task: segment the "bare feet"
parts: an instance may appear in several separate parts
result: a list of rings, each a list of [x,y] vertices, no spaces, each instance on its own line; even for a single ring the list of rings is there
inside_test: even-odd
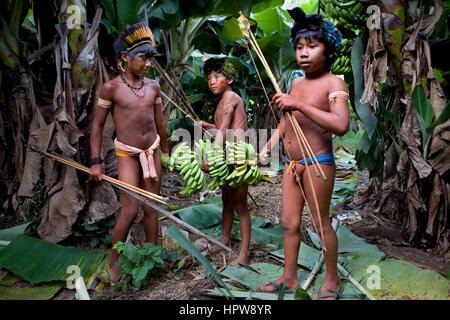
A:
[[[236,259],[229,264],[232,266],[239,266],[241,264],[247,265],[249,262],[249,253],[240,253],[237,259]]]
[[[271,282],[265,283],[259,287],[258,286],[257,291],[262,292],[278,292],[280,287],[280,283],[284,282],[286,286],[286,290],[293,290],[298,287],[299,283],[298,284],[298,280],[294,280],[294,281],[286,279],[281,278]]]
[[[208,253],[213,254],[214,254],[222,250],[223,250],[225,249],[218,245],[214,245],[209,249]],[[221,240],[221,243],[228,247],[230,247],[231,243],[227,242],[229,243],[223,243]]]

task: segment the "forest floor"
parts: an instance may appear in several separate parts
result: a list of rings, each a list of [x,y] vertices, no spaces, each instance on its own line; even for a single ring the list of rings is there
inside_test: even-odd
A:
[[[361,215],[361,219],[356,221],[346,221],[342,222],[349,230],[369,243],[374,244],[389,257],[410,262],[420,267],[432,270],[445,275],[449,269],[450,253],[438,255],[433,249],[423,250],[410,247],[402,236],[396,223],[375,213],[369,201],[361,206],[354,206]],[[113,290],[108,286],[100,292],[90,292],[91,299],[100,300],[184,300],[211,299],[200,294],[202,290],[214,288],[206,274],[205,268],[199,263],[193,259],[189,259],[182,269],[175,273],[167,273],[160,276],[149,285],[139,289],[130,286],[127,291],[123,292],[119,289]],[[255,200],[258,206],[249,199],[249,209],[251,215],[265,218],[276,224],[280,220],[281,210],[281,176],[277,176],[274,183],[265,181],[257,185],[249,187],[249,192]],[[198,196],[182,197],[177,194],[182,188],[181,184],[177,187],[167,187],[178,179],[173,173],[166,173],[162,190],[163,196],[169,197],[170,203],[174,205],[186,206],[199,202]],[[133,243],[139,246],[143,246],[145,239],[145,234],[143,229],[142,212],[136,220],[132,228],[131,237]],[[237,256],[233,254],[220,252],[213,255],[208,255],[207,258],[216,269],[222,269]],[[357,179],[357,193],[348,204],[352,206],[359,193],[366,189],[368,182],[367,175],[359,173]],[[249,263],[267,262],[267,256],[260,252],[255,244],[251,244],[252,257]],[[53,298],[59,300],[67,300],[74,299],[74,290],[63,289]],[[309,215],[304,212],[303,216],[302,239],[307,245],[310,241],[304,227],[310,227]],[[239,241],[232,241],[232,247],[235,253],[239,251]],[[173,224],[167,219],[160,221],[160,228]],[[191,234],[190,240],[194,241],[200,237]],[[269,261],[273,263],[280,264],[275,261]]]

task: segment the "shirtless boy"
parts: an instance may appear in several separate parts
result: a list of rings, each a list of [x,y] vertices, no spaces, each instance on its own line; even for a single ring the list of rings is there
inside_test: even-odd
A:
[[[313,217],[313,226],[319,236],[326,249],[325,253],[326,273],[324,283],[317,293],[316,299],[337,299],[342,288],[340,279],[337,272],[337,253],[338,245],[337,238],[329,217],[329,208],[334,184],[335,166],[332,145],[332,134],[342,136],[347,132],[349,124],[349,113],[347,104],[348,94],[344,81],[330,72],[330,67],[335,49],[340,43],[340,35],[336,33],[332,24],[323,21],[320,15],[305,15],[296,8],[297,12],[290,12],[296,23],[291,31],[291,36],[296,52],[296,60],[305,73],[304,77],[295,79],[289,95],[282,93],[274,95],[273,100],[282,111],[290,111],[297,120],[326,176],[327,180],[317,176],[312,163],[307,159],[312,182],[305,167],[302,153],[293,128],[289,120],[284,116],[278,127],[280,136],[284,138],[286,154],[291,158],[286,157],[286,163],[283,175],[282,188],[282,215],[281,220],[284,231],[284,251],[285,255],[284,272],[280,278],[260,286],[258,291],[269,292],[278,291],[281,282],[285,283],[287,289],[294,289],[299,286],[297,275],[297,262],[300,243],[300,225],[305,201],[302,188]],[[263,157],[279,142],[275,134],[259,154]],[[315,205],[312,191],[313,187],[317,196],[319,211]],[[320,231],[319,214],[323,225]]]
[[[114,141],[118,158],[118,179],[156,194],[160,192],[161,181],[160,146],[162,154],[169,155],[166,126],[163,117],[159,84],[155,81],[145,77],[151,65],[150,59],[154,54],[154,41],[150,29],[143,23],[139,23],[126,29],[114,44],[116,54],[119,60],[120,75],[103,84],[91,128],[91,161],[90,174],[94,180],[101,181],[104,170],[101,158],[101,152],[104,123],[111,110],[116,130],[117,137]],[[138,213],[138,202],[126,194],[121,192],[121,214],[114,228],[112,243],[113,247],[118,241],[125,242],[130,228]],[[157,213],[145,206],[144,211],[144,225],[147,241],[156,245],[158,237],[158,220]],[[113,248],[108,270],[108,274],[112,283],[118,282],[121,277],[120,268],[114,264],[119,258],[118,252]]]
[[[232,130],[235,141],[245,139],[244,135],[247,128],[246,114],[241,96],[232,91],[231,86],[236,77],[236,73],[231,63],[224,59],[210,58],[205,62],[204,73],[208,80],[208,85],[212,93],[220,98],[214,117],[214,125],[201,120],[201,125],[206,129],[217,129],[214,143],[223,147],[227,134],[227,130]],[[222,188],[222,200],[223,204],[222,221],[222,237],[220,242],[229,247],[231,243],[231,232],[234,215],[235,210],[239,216],[241,240],[241,248],[237,259],[231,263],[232,265],[247,264],[249,260],[249,249],[251,230],[251,221],[247,202],[248,184],[244,184],[234,189],[226,185]],[[215,253],[223,248],[216,245],[211,248],[210,253]],[[208,168],[205,163],[202,168]]]

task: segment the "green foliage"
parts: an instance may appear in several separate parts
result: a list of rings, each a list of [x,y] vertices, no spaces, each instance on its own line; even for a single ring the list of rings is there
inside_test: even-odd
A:
[[[80,275],[87,280],[91,277],[94,272],[104,269],[105,258],[106,254],[102,252],[83,250],[58,245],[31,237],[22,235],[18,235],[13,239],[9,245],[2,249],[0,256],[0,267],[5,269],[11,272],[17,276],[28,281],[33,285],[38,283],[56,281],[65,281],[70,277],[73,272],[68,271],[68,266],[75,265],[80,268]]]
[[[360,120],[363,124],[365,130],[360,139],[356,150],[355,157],[360,170],[368,169],[371,178],[376,177],[381,180],[383,176],[384,160],[384,156],[383,149],[385,140],[384,135],[385,128],[378,120],[376,115],[372,114],[367,104],[361,104],[360,100],[364,92],[364,77],[363,66],[361,57],[364,55],[364,47],[362,37],[360,36],[355,38],[351,52],[352,78],[348,75],[345,80],[351,79],[350,92],[350,100],[354,110]]]
[[[297,287],[294,291],[294,299],[297,300],[311,300],[311,298],[306,291],[299,287]]]
[[[426,96],[425,91],[421,83],[413,89],[411,96],[412,103],[415,109],[418,121],[421,129],[422,137],[423,157],[425,161],[427,159],[428,151],[428,146],[431,139],[434,128],[439,125],[447,121],[450,117],[450,102],[448,102],[444,109],[441,113],[436,121],[433,122],[434,114],[434,109],[432,104]]]
[[[143,285],[147,285],[152,282],[152,278],[160,274],[165,268],[165,261],[173,263],[179,258],[179,254],[175,252],[171,252],[160,246],[149,243],[148,242],[144,248],[138,248],[132,244],[119,241],[114,246],[120,255],[119,259],[116,263],[116,265],[121,267],[122,277],[118,285],[122,288],[122,291],[126,291],[130,282],[134,287],[139,288]]]
[[[319,0],[286,0],[285,3],[288,4],[292,4],[292,5],[301,7],[306,14],[316,14],[318,11]]]
[[[143,1],[139,0],[100,0],[100,2],[103,7],[105,11],[104,16],[101,20],[102,24],[106,27],[108,33],[116,37],[129,25],[133,25],[139,21],[137,13]]]
[[[333,138],[333,149],[335,149],[340,146],[344,147],[352,153],[354,154],[356,151],[358,144],[359,141],[364,133],[363,130],[359,130],[355,133],[350,129],[345,135],[341,137],[337,137]]]
[[[24,224],[9,228],[0,230],[0,240],[3,241],[11,241],[18,236],[23,234],[30,223],[30,222]],[[2,250],[4,245],[0,243],[0,250]]]
[[[360,101],[363,95],[365,87],[364,84],[364,73],[362,59],[361,57],[364,55],[364,47],[363,42],[361,36],[355,38],[351,53],[351,62],[353,74],[354,91],[351,101],[353,107],[358,116],[362,122],[367,133],[369,139],[372,139],[377,127],[377,118],[371,112],[367,104],[361,104]]]
[[[0,56],[3,64],[13,71],[18,72],[19,67],[25,63],[25,58],[28,53],[31,44],[27,41],[32,41],[33,37],[28,37],[28,30],[24,30],[22,26],[29,18],[28,12],[29,12],[31,5],[30,1],[22,0],[16,1],[2,1],[3,9],[0,15]]]
[[[442,2],[443,7],[443,11],[439,20],[436,24],[435,30],[432,37],[434,39],[440,38],[441,39],[448,39],[450,34],[450,31],[448,21],[450,14],[450,1],[448,0]]]
[[[370,178],[377,177],[381,181],[383,176],[384,160],[384,155],[383,151],[384,143],[384,136],[379,132],[383,130],[382,125],[379,125],[379,130],[376,131],[370,140],[366,130],[363,134],[358,144],[357,150],[355,156],[358,165],[358,169],[361,170],[368,169]]]
[[[88,242],[91,247],[98,247],[102,249],[106,249],[110,247],[112,243],[112,239],[110,235],[110,228],[114,227],[116,221],[114,215],[107,218],[99,221],[99,222],[83,226],[74,226],[73,236],[76,238],[81,239]]]
[[[45,188],[43,179],[39,179],[33,187],[32,191],[33,189],[34,194],[32,198],[25,198],[21,204],[20,207],[25,216],[28,221],[36,219],[36,217],[39,217],[41,208],[43,207],[47,200],[48,196]]]

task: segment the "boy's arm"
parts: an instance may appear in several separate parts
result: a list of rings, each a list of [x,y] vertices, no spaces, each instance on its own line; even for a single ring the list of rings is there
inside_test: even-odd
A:
[[[167,136],[167,130],[166,125],[164,120],[164,116],[162,110],[162,104],[160,101],[159,103],[155,103],[154,107],[155,117],[155,121],[157,132],[160,137],[160,141],[161,151],[164,155],[169,156],[169,148]],[[160,88],[158,84],[157,94],[156,98],[160,97]]]
[[[340,136],[344,135],[348,130],[350,120],[348,107],[346,99],[338,98],[335,99],[330,102],[330,110],[329,112],[321,110],[313,106],[306,104],[302,101],[295,99],[291,96],[286,94],[276,94],[273,99],[273,100],[282,111],[299,111],[309,118],[322,128],[336,135]],[[330,88],[330,93],[337,91],[343,91],[348,92],[344,81],[337,77],[332,81]]]
[[[286,116],[284,116],[280,122],[277,128],[277,130],[271,137],[266,144],[261,150],[259,156],[260,159],[262,164],[266,164],[264,160],[266,157],[267,153],[271,151],[273,147],[279,143],[281,138],[284,137],[285,132],[286,120]]]
[[[202,120],[200,120],[195,123],[199,125],[201,125],[200,126],[205,128],[207,130],[211,129],[215,129],[216,127],[215,125]]]
[[[234,111],[237,104],[230,99],[226,99],[220,107],[221,109],[220,111],[221,115],[219,116],[220,120],[219,124],[215,126],[218,131],[215,138],[214,143],[222,147],[226,138],[226,130],[230,128],[233,117]]]
[[[91,162],[95,162],[90,164],[90,174],[92,178],[96,181],[101,181],[104,170],[103,166],[101,162],[101,153],[103,138],[103,132],[105,123],[108,115],[111,109],[101,106],[97,102],[95,109],[94,115],[91,126],[90,144],[91,158]],[[100,95],[100,98],[106,101],[112,102],[113,98],[113,94],[112,93],[113,89],[111,83],[108,82],[103,85]]]

